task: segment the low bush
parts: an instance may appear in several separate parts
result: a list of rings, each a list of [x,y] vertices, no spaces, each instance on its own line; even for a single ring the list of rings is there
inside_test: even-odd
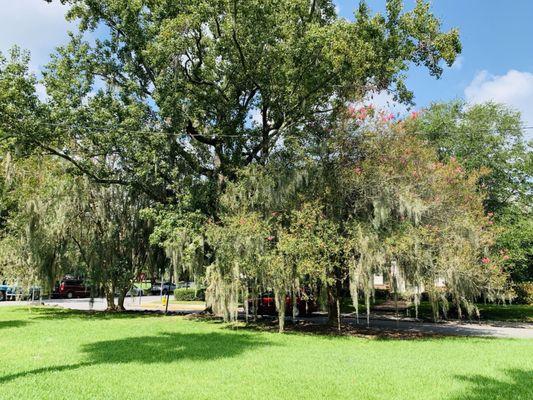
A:
[[[205,301],[205,289],[198,289],[198,290],[190,288],[181,288],[174,291],[174,296],[175,300],[180,301]]]
[[[524,304],[533,305],[533,282],[529,281],[531,282],[523,282],[516,285],[514,289],[517,295],[516,302]]]

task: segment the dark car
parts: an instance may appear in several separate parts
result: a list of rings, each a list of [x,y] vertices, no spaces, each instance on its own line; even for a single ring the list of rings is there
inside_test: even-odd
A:
[[[176,285],[170,282],[166,282],[162,284],[164,285],[161,289],[161,283],[155,283],[150,289],[151,294],[154,295],[159,295],[161,292],[163,295],[167,295],[167,293],[173,293],[176,288]]]
[[[257,315],[277,315],[276,303],[275,300],[274,293],[270,292],[261,294],[259,298],[256,299],[257,307]],[[311,296],[305,295],[305,296],[296,296],[297,316],[309,316],[318,309],[316,302]],[[292,315],[292,303],[291,296],[287,294],[285,298],[285,307],[286,315],[288,316]],[[248,301],[250,312],[253,313],[255,304],[254,306],[254,300],[250,299]]]
[[[57,298],[75,298],[90,297],[90,287],[85,284],[83,280],[79,279],[64,279],[59,283],[55,286],[53,296]]]

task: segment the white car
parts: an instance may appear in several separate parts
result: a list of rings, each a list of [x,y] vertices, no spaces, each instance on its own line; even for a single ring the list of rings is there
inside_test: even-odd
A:
[[[127,298],[129,295],[129,297],[134,296],[132,297],[140,296],[144,296],[145,294],[144,290],[140,288],[135,285],[133,285],[128,291],[126,294]],[[120,295],[119,294],[117,290],[116,295]]]

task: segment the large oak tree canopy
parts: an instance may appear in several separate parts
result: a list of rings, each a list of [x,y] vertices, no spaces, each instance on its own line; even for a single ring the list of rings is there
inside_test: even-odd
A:
[[[457,31],[441,32],[440,22],[430,13],[429,5],[419,0],[412,11],[404,12],[401,0],[388,0],[385,15],[373,15],[363,1],[359,6],[353,22],[337,17],[333,1],[324,0],[60,0],[71,7],[67,17],[79,21],[79,34],[71,36],[71,42],[57,50],[43,74],[49,100],[35,106],[31,129],[20,129],[20,121],[1,127],[22,141],[68,159],[80,170],[97,181],[138,185],[155,198],[164,201],[178,192],[181,180],[208,182],[224,176],[232,176],[237,169],[253,162],[265,162],[272,150],[287,135],[303,135],[307,121],[316,114],[332,113],[348,101],[358,100],[371,91],[390,90],[402,101],[409,102],[412,96],[404,84],[404,73],[412,63],[426,66],[432,75],[440,76],[442,62],[451,65],[460,49]]]

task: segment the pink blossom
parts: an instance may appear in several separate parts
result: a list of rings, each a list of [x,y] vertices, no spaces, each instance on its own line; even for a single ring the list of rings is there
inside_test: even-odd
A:
[[[418,111],[414,111],[412,112],[411,113],[411,118],[415,119],[419,117],[420,112]]]
[[[383,122],[388,122],[395,119],[395,118],[394,114],[390,113],[387,115],[383,115],[382,118],[381,118]]]
[[[489,259],[491,258],[485,257],[481,259],[481,261],[483,264],[487,264],[490,263],[491,260]]]
[[[269,236],[266,238],[269,242],[270,241],[274,240],[274,236]]]
[[[510,258],[509,255],[504,255],[503,258],[503,260],[508,260]]]

